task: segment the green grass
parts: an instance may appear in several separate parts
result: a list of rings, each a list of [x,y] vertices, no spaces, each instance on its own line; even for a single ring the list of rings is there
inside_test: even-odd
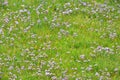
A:
[[[9,0],[7,5],[1,4],[5,2],[2,0],[0,3],[0,61],[0,80],[31,80],[100,80],[98,79],[107,80],[119,80],[120,78],[120,39],[119,41],[120,35],[120,8],[119,1],[116,2],[111,0],[110,1],[98,0],[91,1],[89,0]],[[95,73],[99,73],[98,75]]]

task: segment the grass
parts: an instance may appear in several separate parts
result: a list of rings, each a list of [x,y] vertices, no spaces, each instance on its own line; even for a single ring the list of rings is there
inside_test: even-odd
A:
[[[7,4],[3,1],[0,2],[0,42],[0,80],[99,80],[120,80],[120,63],[119,65],[120,59],[119,60],[120,53],[120,26],[119,28],[120,22],[120,9],[119,1],[97,0],[92,1],[84,0],[33,0],[9,0]]]

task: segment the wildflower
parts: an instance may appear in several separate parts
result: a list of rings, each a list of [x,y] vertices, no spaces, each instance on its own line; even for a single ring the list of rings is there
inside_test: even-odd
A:
[[[7,69],[12,70],[15,68],[12,66],[11,66]]]
[[[45,74],[46,76],[50,76],[51,74],[49,70],[45,70]]]
[[[52,79],[53,80],[57,80],[57,77],[56,76],[52,76],[51,80]]]
[[[8,5],[8,1],[6,0],[5,0],[3,4],[4,5],[8,6],[6,5]]]
[[[80,59],[85,59],[85,55],[80,55]]]
[[[108,71],[106,75],[109,77],[110,77],[110,73]]]
[[[119,70],[120,69],[116,68],[115,67],[114,72],[118,72]]]
[[[0,40],[0,44],[2,44],[4,42]]]
[[[23,71],[25,67],[23,66],[21,68]]]
[[[7,23],[9,22],[9,19],[7,17],[3,20]]]
[[[19,22],[17,21],[15,21],[15,24],[19,24]]]
[[[82,3],[84,7],[85,6],[88,4],[85,2]]]
[[[116,33],[110,33],[109,36],[112,40],[113,39],[118,36],[117,35]]]
[[[90,56],[94,58],[96,57],[96,55],[91,53],[90,52]]]
[[[86,68],[87,71],[91,71],[93,68],[90,66]]]
[[[25,6],[26,5],[22,5],[20,6],[24,8]]]
[[[12,25],[9,29],[9,33],[8,31],[9,34],[13,29],[13,26]]]
[[[98,76],[101,75],[97,72],[96,71],[95,76]]]
[[[98,46],[97,49],[98,51],[102,51],[103,47],[102,46]]]
[[[76,37],[79,35],[77,33],[73,33],[73,36]]]
[[[100,76],[99,80],[103,80],[105,78],[102,76]]]
[[[4,29],[0,28],[0,34],[3,34],[3,30]]]
[[[39,19],[38,18],[37,23],[40,23],[42,21]]]

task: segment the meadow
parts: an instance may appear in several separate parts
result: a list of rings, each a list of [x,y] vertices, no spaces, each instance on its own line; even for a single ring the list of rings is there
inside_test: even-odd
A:
[[[0,80],[120,80],[120,0],[1,0],[0,3]]]

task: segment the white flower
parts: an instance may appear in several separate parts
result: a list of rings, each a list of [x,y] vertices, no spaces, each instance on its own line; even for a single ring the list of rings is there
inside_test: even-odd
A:
[[[3,34],[3,30],[4,29],[0,28],[0,34]]]
[[[23,66],[21,68],[23,71],[25,67]]]
[[[14,69],[14,68],[15,67],[11,66],[7,69],[11,70]]]
[[[42,21],[39,19],[38,18],[37,23],[40,23]]]
[[[97,72],[96,71],[95,76],[98,76],[101,75]]]
[[[81,60],[82,59],[85,59],[85,55],[83,54],[84,55],[80,55]]]
[[[108,71],[106,75],[109,77],[111,76],[109,72]]]
[[[7,17],[3,20],[7,23],[9,22],[9,19]]]
[[[19,22],[17,21],[15,21],[15,24],[19,24]]]
[[[8,2],[9,1],[5,0],[3,4],[4,5],[8,5]]]
[[[81,3],[85,6],[88,4],[85,2]]]
[[[116,72],[120,70],[117,68],[114,69],[115,73]]]
[[[103,80],[104,77],[102,76],[100,76],[99,80]]]
[[[88,71],[90,71],[94,68],[90,67],[87,67],[86,70]]]
[[[117,35],[116,33],[110,33],[109,36],[112,40],[113,39],[118,36]]]
[[[25,7],[25,5],[21,5],[21,7]]]
[[[73,33],[73,36],[76,37],[79,35],[77,33]]]
[[[46,76],[50,76],[51,75],[50,71],[46,70],[45,73]]]
[[[57,77],[56,76],[52,76],[51,80],[52,79],[53,80],[57,80]]]

